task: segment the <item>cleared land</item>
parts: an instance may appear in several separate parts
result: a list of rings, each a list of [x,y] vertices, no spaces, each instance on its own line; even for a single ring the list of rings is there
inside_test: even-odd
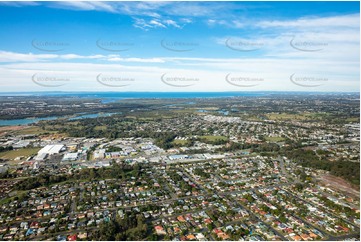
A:
[[[0,158],[2,159],[6,159],[13,160],[17,157],[22,156],[27,157],[32,155],[36,155],[40,148],[24,148],[20,149],[14,150],[2,152],[0,154]]]
[[[27,126],[2,126],[4,127],[0,127],[0,136],[2,136],[8,133],[13,131],[17,131],[22,130],[28,128]]]
[[[334,175],[324,174],[326,175],[321,175],[320,179],[321,183],[323,183],[327,186],[329,186],[336,190],[342,191],[343,192],[351,196],[355,196],[356,195],[359,200],[360,196],[360,191],[358,187],[354,185],[351,184],[345,180],[339,177],[333,176]]]
[[[57,133],[56,131],[52,131],[44,130],[41,128],[37,126],[25,126],[25,128],[14,131],[14,135],[28,135],[30,134],[39,135],[47,133]]]

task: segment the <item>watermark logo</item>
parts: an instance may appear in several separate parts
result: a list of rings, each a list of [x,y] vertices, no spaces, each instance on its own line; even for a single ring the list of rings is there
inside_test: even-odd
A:
[[[229,38],[225,41],[225,45],[229,48],[236,51],[245,52],[250,52],[259,50],[264,47],[264,43],[257,41],[248,40],[233,38]]]
[[[133,82],[135,81],[135,78],[128,77],[122,76],[106,76],[101,73],[96,76],[96,78],[97,82],[105,86],[112,87],[123,87],[128,86]]]
[[[58,87],[62,86],[66,84],[70,81],[70,78],[68,77],[64,77],[56,75],[43,74],[39,73],[35,73],[31,78],[32,81],[36,84],[43,87]]]
[[[161,42],[161,46],[165,49],[176,52],[184,52],[193,51],[197,46],[198,48],[199,44],[195,42],[181,41],[174,41],[163,39]]]
[[[259,77],[253,77],[242,75],[233,75],[230,73],[225,76],[225,78],[226,82],[234,86],[241,87],[251,87],[258,86],[262,81],[263,83],[264,79]]]
[[[326,47],[328,46],[328,43],[320,41],[306,40],[308,39],[302,40],[296,40],[294,35],[290,41],[290,46],[295,49],[299,51],[308,52],[317,52],[321,51]]]
[[[296,73],[293,73],[290,77],[290,81],[294,84],[303,87],[317,87],[322,85],[329,80],[327,79],[329,78],[313,76],[309,75],[296,75]]]
[[[96,42],[96,46],[101,49],[106,51],[117,52],[127,51],[131,49],[134,45],[134,43],[122,41],[108,41],[100,39],[99,38]]]
[[[161,76],[161,81],[165,84],[169,86],[176,87],[188,87],[193,85],[199,81],[199,78],[193,77],[188,77],[180,75],[170,75],[166,73]]]
[[[70,44],[65,42],[55,41],[43,41],[34,39],[31,43],[32,46],[36,49],[47,52],[56,52],[65,50],[66,48],[70,46]]]

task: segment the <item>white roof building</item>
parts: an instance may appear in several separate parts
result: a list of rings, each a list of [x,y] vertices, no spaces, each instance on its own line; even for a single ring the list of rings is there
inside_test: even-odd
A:
[[[38,161],[42,161],[46,159],[44,158],[46,158],[48,154],[46,153],[38,153],[38,155],[34,157],[34,160]]]
[[[103,149],[98,149],[100,150],[95,150],[93,154],[93,158],[96,159],[102,158],[101,159],[105,157],[105,151],[107,150]]]
[[[69,153],[65,154],[62,160],[64,161],[77,160],[79,155],[76,151],[75,153]]]
[[[22,140],[20,141],[19,141],[11,146],[13,146],[13,148],[23,148],[29,145],[30,143],[30,141]]]
[[[49,155],[61,153],[59,152],[63,150],[61,149],[64,149],[64,145],[60,144],[56,144],[58,145],[47,145],[41,149],[38,153],[38,155],[43,154],[47,154]]]

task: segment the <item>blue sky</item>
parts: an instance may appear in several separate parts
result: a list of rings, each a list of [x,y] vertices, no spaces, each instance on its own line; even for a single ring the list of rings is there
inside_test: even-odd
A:
[[[2,35],[0,39],[0,81],[2,92],[23,91],[229,91],[359,91],[360,73],[359,2],[0,2],[0,31]]]

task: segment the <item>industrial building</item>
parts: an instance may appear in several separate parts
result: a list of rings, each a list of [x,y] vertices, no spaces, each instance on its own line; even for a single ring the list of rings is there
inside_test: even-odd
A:
[[[58,144],[54,145],[47,145],[41,149],[38,153],[38,155],[43,154],[51,155],[60,153],[60,152],[65,150],[65,146],[61,144]]]

